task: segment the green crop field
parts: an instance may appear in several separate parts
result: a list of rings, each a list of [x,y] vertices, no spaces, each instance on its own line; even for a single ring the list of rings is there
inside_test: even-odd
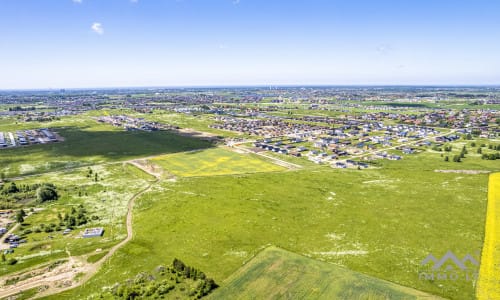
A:
[[[175,181],[163,182],[137,200],[134,212],[134,239],[117,252],[95,277],[82,287],[62,293],[53,299],[64,297],[79,299],[98,296],[102,290],[143,270],[150,270],[176,257],[203,270],[224,287],[225,280],[261,250],[271,244],[305,256],[342,266],[348,269],[436,295],[456,299],[472,299],[474,294],[473,282],[463,280],[443,282],[419,279],[420,263],[430,252],[440,257],[450,250],[462,257],[467,253],[476,253],[481,249],[484,230],[486,199],[487,174],[470,175],[417,170],[410,168],[405,172],[405,161],[400,161],[400,168],[375,169],[362,171],[353,170],[313,169],[289,172],[179,178]]]
[[[160,156],[150,159],[156,164],[160,166],[168,172],[178,176],[188,177],[197,176],[209,176],[235,174],[262,172],[284,171],[284,168],[266,161],[255,155],[249,154],[239,154],[223,148],[217,148],[213,149],[199,150]]]
[[[275,247],[268,247],[232,275],[225,281],[223,287],[215,291],[208,299],[350,299],[371,299],[375,300],[396,299],[441,299],[432,295],[348,270],[344,268],[298,255]]]

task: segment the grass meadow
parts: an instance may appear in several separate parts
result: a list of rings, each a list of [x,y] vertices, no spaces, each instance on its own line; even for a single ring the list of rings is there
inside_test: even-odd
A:
[[[9,273],[52,260],[67,257],[66,249],[73,255],[80,255],[94,252],[98,249],[107,249],[126,237],[125,217],[127,210],[127,203],[133,195],[143,189],[153,177],[130,165],[118,163],[112,165],[92,167],[93,173],[98,173],[99,179],[96,183],[93,178],[86,178],[88,168],[81,168],[55,174],[44,174],[17,181],[16,185],[51,182],[57,186],[60,199],[37,207],[42,209],[37,211],[26,218],[24,224],[15,233],[26,238],[28,242],[17,248],[13,254],[8,254],[6,259],[15,258],[19,262],[13,266],[0,265],[0,276]],[[45,232],[41,226],[47,226],[51,223],[59,224],[58,214],[69,214],[72,207],[78,209],[81,204],[87,211],[88,223],[76,228],[69,235],[63,235],[61,231]],[[106,230],[102,238],[81,239],[82,229],[90,227],[102,227]],[[42,228],[41,232],[35,232],[35,228]],[[98,216],[97,220],[92,220],[91,216]],[[25,234],[25,230],[31,230],[30,234]]]
[[[487,174],[470,175],[427,171],[406,170],[400,167],[396,169],[356,171],[350,170],[317,169],[288,172],[205,177],[180,178],[175,182],[163,182],[137,201],[134,213],[134,239],[114,255],[100,272],[83,287],[55,296],[80,299],[99,295],[101,290],[142,270],[149,270],[176,257],[202,270],[223,285],[226,279],[264,248],[273,245],[308,257],[348,268],[354,271],[441,296],[457,299],[471,299],[474,295],[473,284],[464,280],[444,282],[419,280],[418,275],[422,268],[419,263],[430,253],[440,257],[450,249],[459,256],[480,251],[482,245],[486,207]]]

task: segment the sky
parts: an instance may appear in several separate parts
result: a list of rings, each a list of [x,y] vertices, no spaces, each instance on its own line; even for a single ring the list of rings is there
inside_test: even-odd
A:
[[[327,85],[500,85],[500,1],[494,0],[348,0],[63,0],[0,0],[0,89],[39,89],[158,86]]]

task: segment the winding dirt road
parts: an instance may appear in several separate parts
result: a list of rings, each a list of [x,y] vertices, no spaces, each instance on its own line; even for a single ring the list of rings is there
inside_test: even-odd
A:
[[[8,297],[33,288],[42,288],[43,290],[34,297],[37,298],[59,293],[82,285],[88,281],[91,277],[95,275],[103,264],[118,250],[130,241],[133,236],[132,217],[133,219],[133,207],[136,199],[149,191],[153,186],[159,182],[161,178],[159,174],[155,173],[150,173],[147,170],[140,168],[156,178],[145,188],[138,192],[129,200],[126,218],[127,237],[123,240],[111,248],[108,253],[95,263],[87,263],[88,254],[77,257],[72,257],[68,251],[69,260],[54,269],[47,272],[40,272],[39,268],[29,272],[41,273],[40,274],[14,284],[0,287],[0,298]],[[4,282],[8,278],[19,276],[19,274],[13,274],[0,278],[0,282]],[[77,280],[76,279],[77,275],[85,274]],[[135,164],[131,164],[137,167]]]

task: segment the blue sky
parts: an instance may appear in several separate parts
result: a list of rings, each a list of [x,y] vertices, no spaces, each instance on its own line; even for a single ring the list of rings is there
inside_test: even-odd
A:
[[[159,86],[321,84],[343,85],[348,84],[500,84],[500,0],[469,0],[392,0],[363,1],[359,0],[304,0],[288,1],[266,0],[0,0],[0,89],[105,87],[122,86]]]

